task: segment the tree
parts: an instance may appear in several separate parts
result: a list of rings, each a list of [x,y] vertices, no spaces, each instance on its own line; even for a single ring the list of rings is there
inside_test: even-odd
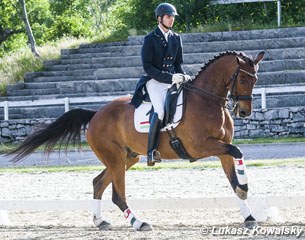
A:
[[[40,45],[51,41],[55,41],[63,37],[84,37],[88,38],[100,36],[120,40],[129,34],[145,34],[150,31],[155,27],[157,22],[154,15],[154,10],[161,0],[0,0],[0,57],[9,52],[18,50],[29,42],[35,55],[35,44]],[[258,26],[277,27],[276,21],[277,7],[276,1],[268,2],[261,2],[237,4],[210,5],[210,0],[172,0],[171,3],[177,7],[179,15],[176,19],[174,27],[174,31],[178,32],[227,30],[231,29],[236,30],[248,29],[252,26],[256,27]],[[305,0],[296,1],[294,0],[281,0],[282,12],[282,26],[304,26],[305,20]]]
[[[22,32],[22,28],[18,25],[18,16],[17,11],[15,5],[11,2],[7,0],[1,0],[0,3],[0,40],[1,48],[4,48],[3,43],[9,40],[11,36],[15,35]]]
[[[29,22],[27,13],[25,0],[19,0],[20,3],[22,8],[22,15],[23,21],[25,25],[28,38],[29,42],[31,46],[31,50],[34,55],[38,57],[39,57],[39,54],[36,48],[36,44],[34,36],[32,32],[32,30]]]
[[[11,36],[15,34],[21,33],[23,31],[21,30],[16,30],[9,28],[2,28],[4,27],[0,25],[0,44],[5,41]]]

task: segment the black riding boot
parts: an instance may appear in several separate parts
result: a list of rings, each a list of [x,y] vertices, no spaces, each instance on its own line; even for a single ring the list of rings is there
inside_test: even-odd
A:
[[[161,157],[159,152],[155,149],[158,147],[159,143],[159,136],[161,124],[161,120],[159,120],[158,115],[157,113],[154,113],[151,119],[148,137],[147,156],[147,165],[150,166],[154,166],[155,164],[155,162],[159,162],[161,161]]]

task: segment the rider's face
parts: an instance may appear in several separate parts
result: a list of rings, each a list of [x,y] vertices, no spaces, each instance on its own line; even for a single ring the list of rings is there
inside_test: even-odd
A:
[[[166,26],[170,28],[173,26],[175,20],[175,16],[168,15],[164,15],[162,21],[162,23]],[[161,22],[161,17],[159,17],[159,22]]]

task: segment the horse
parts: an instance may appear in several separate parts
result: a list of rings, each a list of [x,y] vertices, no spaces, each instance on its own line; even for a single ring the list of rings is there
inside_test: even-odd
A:
[[[237,116],[244,118],[252,114],[252,91],[258,79],[257,73],[259,68],[258,63],[264,58],[264,51],[259,52],[255,58],[242,52],[228,51],[219,54],[205,64],[194,77],[192,81],[183,84],[185,99],[184,114],[179,125],[175,129],[176,133],[181,139],[185,148],[190,156],[195,159],[200,159],[215,155],[220,159],[224,172],[239,200],[241,213],[244,218],[244,224],[250,228],[256,224],[256,220],[252,214],[247,202],[248,182],[242,151],[236,146],[232,144],[234,129],[233,119],[227,106],[228,98],[234,103],[233,111]],[[11,161],[16,162],[27,157],[43,144],[45,154],[49,154],[57,143],[66,147],[69,142],[80,143],[81,139],[81,132],[85,129],[87,141],[92,150],[106,168],[97,176],[93,180],[93,222],[100,230],[111,229],[112,225],[103,217],[101,209],[101,201],[103,193],[107,186],[112,182],[112,202],[117,205],[133,228],[139,231],[153,230],[153,226],[147,222],[143,222],[127,204],[125,189],[125,172],[139,161],[139,155],[146,155],[147,134],[136,132],[134,125],[134,117],[135,107],[130,104],[131,96],[117,99],[109,103],[97,111],[79,108],[70,110],[62,115],[53,122],[34,132],[7,155],[13,156]],[[161,133],[160,142],[158,149],[164,159],[177,159],[177,155],[170,146],[166,133]]]

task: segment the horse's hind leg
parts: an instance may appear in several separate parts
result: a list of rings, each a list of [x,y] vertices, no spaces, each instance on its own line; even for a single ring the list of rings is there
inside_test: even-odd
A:
[[[127,204],[126,200],[125,191],[125,166],[124,162],[120,162],[120,163],[115,164],[115,166],[112,170],[112,185],[113,189],[112,200],[121,210],[124,214],[125,219],[137,230],[140,231],[147,231],[152,230],[152,229],[151,225],[145,222],[142,222],[135,214]]]
[[[94,197],[98,201],[95,205],[95,209],[97,210],[95,215],[94,222],[100,224],[95,224],[100,230],[109,229],[110,225],[107,221],[104,220],[101,214],[101,200],[102,194],[108,185],[112,182],[113,191],[113,195],[112,199],[115,204],[124,212],[124,216],[131,224],[136,230],[143,231],[152,230],[150,224],[140,221],[133,212],[128,206],[126,202],[125,193],[125,169],[128,170],[132,166],[139,161],[139,157],[131,154],[127,156],[126,161],[123,167],[124,162],[120,161],[118,165],[114,164],[115,171],[111,175],[109,169],[113,169],[111,167],[107,168],[99,175],[95,178],[93,182],[94,186]],[[96,220],[96,216],[100,216],[98,223]]]
[[[248,185],[247,186],[248,181],[246,173],[246,170],[242,158],[238,159],[235,159],[234,157],[227,155],[226,155],[219,156],[225,173],[233,189],[237,195],[239,199],[238,198],[238,202],[240,209],[241,213],[245,220],[245,226],[248,228],[253,228],[256,224],[255,219],[252,215],[252,214],[251,210],[246,200],[247,197]]]

